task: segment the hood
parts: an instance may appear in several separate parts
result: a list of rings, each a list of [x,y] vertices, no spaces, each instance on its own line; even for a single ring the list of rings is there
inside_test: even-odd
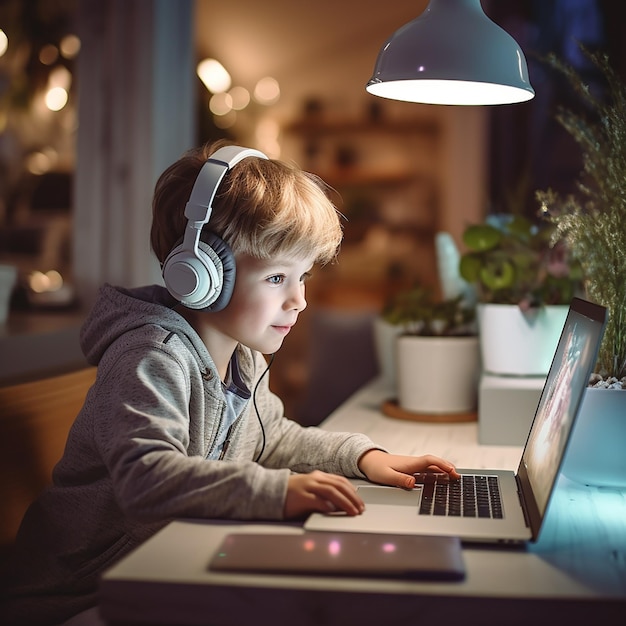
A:
[[[206,350],[198,336],[186,320],[172,308],[178,303],[163,286],[155,285],[131,289],[116,287],[106,284],[99,290],[98,297],[81,330],[80,337],[81,348],[90,364],[97,365],[108,347],[123,334],[143,326],[152,324],[187,337],[189,341],[204,352]]]

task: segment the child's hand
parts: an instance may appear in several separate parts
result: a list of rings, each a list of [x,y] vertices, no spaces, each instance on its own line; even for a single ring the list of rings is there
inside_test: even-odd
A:
[[[369,480],[377,483],[411,489],[415,486],[415,479],[413,474],[430,470],[446,473],[453,479],[458,479],[459,475],[454,466],[449,462],[439,457],[432,455],[426,455],[417,457],[388,454],[380,450],[370,450],[363,455],[358,463],[359,467]]]
[[[322,512],[326,513],[340,511],[353,516],[362,513],[364,509],[364,505],[354,486],[344,477],[316,470],[307,474],[297,474],[290,476],[287,491],[284,508],[284,515],[286,519],[299,518],[314,512]]]

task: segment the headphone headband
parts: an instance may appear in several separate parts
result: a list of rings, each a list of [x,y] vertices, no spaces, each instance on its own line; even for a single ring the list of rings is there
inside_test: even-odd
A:
[[[242,160],[248,157],[269,158],[263,153],[253,149],[234,146],[228,146],[219,149],[209,157],[201,169],[197,177],[185,209],[185,216],[190,222],[205,224],[209,221],[212,209],[212,203],[222,180],[229,170]]]

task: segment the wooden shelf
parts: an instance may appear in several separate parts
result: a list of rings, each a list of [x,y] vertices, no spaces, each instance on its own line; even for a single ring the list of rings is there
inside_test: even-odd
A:
[[[286,131],[306,135],[313,135],[317,136],[326,134],[339,135],[337,134],[374,133],[378,132],[387,134],[394,133],[398,134],[417,133],[428,135],[435,135],[439,133],[440,129],[439,123],[433,120],[389,121],[376,121],[346,119],[344,120],[327,120],[321,119],[305,119],[297,121],[286,127]]]
[[[325,171],[320,170],[315,172],[318,175],[327,183],[334,187],[363,186],[392,186],[409,183],[416,178],[416,173],[408,171],[390,171],[370,170],[362,169],[357,166],[353,167],[339,168]]]

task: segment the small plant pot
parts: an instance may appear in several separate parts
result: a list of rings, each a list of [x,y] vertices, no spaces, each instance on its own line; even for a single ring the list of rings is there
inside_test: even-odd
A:
[[[395,388],[396,382],[396,342],[397,338],[402,332],[402,327],[398,325],[394,325],[388,322],[381,317],[375,317],[373,324],[374,347],[377,360],[379,375],[384,381],[385,384]]]
[[[588,388],[585,392],[568,447],[561,471],[569,479],[582,484],[623,489],[626,485],[626,390],[612,389]]]
[[[480,304],[477,308],[477,314],[483,367],[486,372],[497,375],[526,376],[545,376],[549,370],[568,311],[568,305],[547,305],[526,313],[516,305],[494,304]]]
[[[397,338],[396,350],[398,405],[406,411],[420,414],[440,414],[463,413],[475,410],[477,402],[477,391],[480,372],[480,355],[478,338],[474,336],[470,337],[429,337],[402,335]]]

